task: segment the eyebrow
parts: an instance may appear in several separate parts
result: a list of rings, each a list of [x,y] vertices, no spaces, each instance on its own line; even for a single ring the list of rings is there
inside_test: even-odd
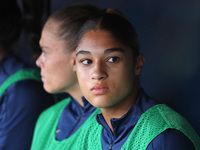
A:
[[[49,47],[45,46],[39,45],[41,49],[47,49]]]
[[[124,53],[124,49],[118,48],[109,48],[111,49],[106,49],[104,52],[104,54],[115,52],[119,52]],[[77,52],[76,55],[77,56],[82,54],[91,55],[91,53],[89,51],[81,50]]]
[[[76,57],[79,55],[84,54],[91,55],[91,53],[89,51],[81,50],[76,53]]]
[[[119,52],[124,53],[124,49],[120,48],[109,48],[111,49],[106,49],[104,52],[104,54],[109,53],[115,52]]]

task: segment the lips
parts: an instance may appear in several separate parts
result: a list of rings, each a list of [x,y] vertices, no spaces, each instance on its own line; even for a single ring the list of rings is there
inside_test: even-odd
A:
[[[43,76],[41,72],[41,79],[44,83],[44,74]]]
[[[45,77],[41,76],[41,81],[44,82],[44,78]]]
[[[93,94],[98,95],[102,95],[108,92],[109,90],[109,88],[105,86],[101,85],[95,85],[91,90]]]

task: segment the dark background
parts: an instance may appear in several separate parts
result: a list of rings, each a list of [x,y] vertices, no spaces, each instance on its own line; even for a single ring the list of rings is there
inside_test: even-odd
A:
[[[200,136],[200,78],[200,63],[199,59],[200,53],[200,0],[124,0],[47,0],[43,0],[44,4],[42,10],[43,10],[42,23],[43,24],[47,16],[63,6],[79,2],[88,2],[96,5],[103,9],[108,7],[112,8],[116,8],[122,11],[125,15],[135,27],[138,33],[140,42],[141,52],[145,55],[146,59],[145,65],[141,77],[141,83],[147,94],[153,97],[159,101],[167,104],[185,117],[193,126]],[[24,59],[29,60],[30,55],[30,51],[26,50],[27,54],[23,53],[25,55]],[[27,49],[31,49],[27,45]],[[18,0],[20,4],[20,0]]]

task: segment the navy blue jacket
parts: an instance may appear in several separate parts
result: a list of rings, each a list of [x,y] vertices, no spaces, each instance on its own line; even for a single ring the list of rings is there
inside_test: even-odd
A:
[[[141,89],[138,97],[136,102],[129,110],[125,115],[118,119],[111,119],[111,123],[114,131],[114,135],[108,126],[102,114],[98,114],[96,118],[98,123],[102,125],[103,127],[102,136],[101,134],[101,139],[103,150],[109,150],[109,148],[113,150],[120,150],[120,149],[128,138],[133,129],[138,121],[141,115],[147,110],[153,106],[157,104],[153,99],[146,95],[143,89]],[[192,143],[184,134],[179,131],[170,129],[172,130],[167,130],[155,138],[149,145],[147,149],[148,150],[195,150],[195,149]]]
[[[81,106],[74,98],[70,96],[71,97],[71,101],[69,103],[64,109],[59,120],[58,127],[57,125],[56,139],[59,141],[61,141],[69,137],[78,130],[83,123],[87,120],[96,108],[91,105],[84,97],[82,98],[84,105],[84,107]]]
[[[6,90],[0,98],[0,150],[26,150],[30,149],[35,124],[40,113],[45,109],[53,104],[54,104],[54,99],[52,95],[46,93],[43,88],[42,82],[31,80],[24,80],[13,84]],[[11,75],[18,71],[18,70],[26,68],[30,68],[31,67],[15,57],[14,55],[6,53],[0,61],[0,87],[4,81]]]

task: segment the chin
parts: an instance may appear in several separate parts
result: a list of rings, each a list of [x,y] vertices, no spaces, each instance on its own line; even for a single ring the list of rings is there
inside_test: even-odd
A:
[[[51,94],[52,92],[52,91],[44,87],[44,88],[46,92]]]
[[[47,86],[43,85],[45,91],[51,94],[55,93],[55,91]]]
[[[100,96],[100,97],[93,98],[91,103],[94,107],[101,108],[106,108],[110,107],[109,102],[109,100],[104,98]]]

